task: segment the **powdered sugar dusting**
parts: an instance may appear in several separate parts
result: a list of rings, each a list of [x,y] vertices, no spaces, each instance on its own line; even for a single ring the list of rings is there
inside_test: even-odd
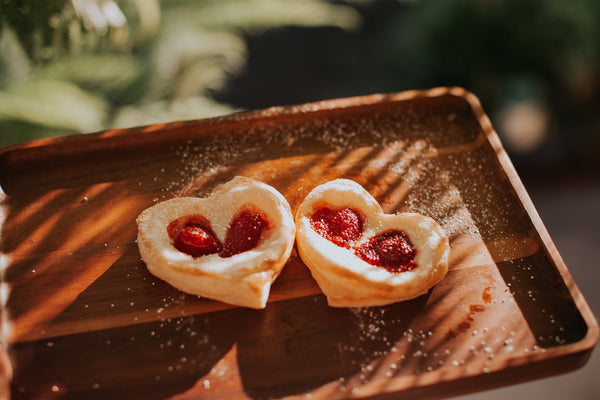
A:
[[[409,189],[404,198],[396,200],[396,211],[411,211],[430,216],[437,220],[450,237],[465,233],[472,234],[479,233],[459,190],[454,183],[445,157],[439,157],[437,146],[428,138],[437,136],[415,120],[408,114],[396,115],[396,121],[375,113],[356,119],[335,121],[325,118],[315,118],[304,123],[287,127],[271,125],[254,125],[242,132],[226,132],[208,137],[203,137],[201,141],[189,140],[173,149],[182,161],[177,172],[179,179],[171,182],[163,188],[163,192],[178,195],[206,195],[220,180],[244,173],[244,165],[249,165],[271,159],[290,159],[290,163],[301,163],[296,169],[301,170],[302,159],[297,158],[314,153],[327,155],[335,162],[327,166],[330,170],[339,172],[338,177],[347,177],[365,184],[377,185],[378,172],[369,173],[368,171],[386,171],[389,180],[395,179],[394,185],[402,184]],[[268,175],[259,171],[257,177],[276,183],[282,178],[289,179],[287,171],[270,171]],[[362,151],[365,155],[360,159],[353,160],[353,165],[344,165],[345,160]],[[407,131],[407,123],[411,123],[413,130]]]
[[[502,177],[484,141],[478,140],[481,133],[477,125],[468,121],[471,116],[458,112],[425,114],[409,106],[401,112],[359,114],[336,119],[319,116],[282,123],[260,123],[245,125],[241,132],[225,132],[192,140],[173,149],[181,161],[177,171],[178,179],[164,188],[165,195],[205,195],[218,184],[238,174],[249,174],[275,186],[286,196],[293,208],[316,185],[335,178],[355,179],[379,200],[386,212],[415,212],[432,217],[439,223],[451,240],[471,238],[481,246],[486,241],[521,233],[523,221],[514,215],[516,199]],[[355,366],[357,374],[338,378],[338,391],[360,395],[360,387],[375,378],[432,372],[444,368],[462,368],[469,372],[491,372],[500,365],[495,363],[498,355],[531,353],[544,350],[533,346],[528,331],[515,333],[496,324],[498,320],[482,323],[475,329],[469,325],[475,321],[485,321],[496,313],[503,313],[508,326],[523,325],[511,290],[502,291],[502,280],[498,279],[493,285],[496,290],[489,303],[476,314],[466,314],[462,325],[445,326],[445,315],[461,313],[457,303],[449,309],[434,310],[434,305],[425,304],[426,298],[406,307],[425,313],[435,313],[436,325],[427,325],[418,315],[395,315],[403,307],[380,307],[350,310],[356,328],[353,340],[338,343],[340,358]],[[501,246],[496,255],[510,261],[523,245],[516,241],[514,246]],[[456,335],[469,338],[469,348],[454,348]],[[537,293],[531,292],[530,301],[534,301]],[[558,343],[562,341],[561,335],[554,335]],[[492,293],[488,286],[485,293]]]

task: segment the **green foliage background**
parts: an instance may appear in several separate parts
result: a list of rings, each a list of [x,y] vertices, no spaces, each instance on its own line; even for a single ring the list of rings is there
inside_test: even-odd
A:
[[[479,96],[491,117],[514,99],[532,99],[549,110],[551,133],[539,152],[549,160],[566,159],[584,163],[597,162],[600,138],[600,2],[593,0],[514,0],[494,1],[472,0],[433,0],[411,1],[387,0],[161,0],[0,0],[0,146],[42,137],[73,134],[177,120],[202,118],[246,109],[356,95],[449,85],[461,85]]]

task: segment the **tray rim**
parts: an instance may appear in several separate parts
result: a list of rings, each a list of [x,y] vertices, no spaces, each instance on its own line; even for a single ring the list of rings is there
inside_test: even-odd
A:
[[[215,125],[237,121],[246,121],[287,115],[310,114],[323,111],[373,105],[381,103],[406,101],[418,98],[440,97],[448,95],[460,98],[467,102],[485,137],[494,151],[499,165],[509,182],[524,210],[528,215],[545,251],[558,271],[586,325],[587,329],[585,336],[578,341],[546,349],[544,353],[515,357],[510,365],[491,372],[485,380],[488,384],[479,384],[479,390],[510,384],[500,382],[498,375],[533,364],[541,364],[561,358],[572,360],[566,368],[561,369],[558,373],[568,372],[584,366],[599,338],[600,332],[597,320],[579,288],[574,281],[564,261],[536,209],[489,118],[476,95],[460,87],[439,87],[425,90],[412,90],[400,92],[333,99],[296,105],[271,107],[260,110],[240,112],[222,116],[203,119],[168,122],[130,128],[111,129],[99,132],[42,139],[10,145],[0,149],[0,167],[11,160],[18,161],[22,158],[36,157],[41,152],[45,153],[53,148],[72,147],[76,150],[82,143],[99,142],[112,147],[112,138],[125,137],[132,134],[151,134],[196,126]],[[482,372],[466,374],[452,378],[443,377],[442,371],[432,371],[432,383],[418,386],[422,388],[439,383],[449,385],[453,382],[480,377]],[[381,391],[366,395],[393,394],[394,391]],[[520,379],[524,381],[535,379],[542,376],[534,376]],[[0,186],[0,199],[5,196]]]

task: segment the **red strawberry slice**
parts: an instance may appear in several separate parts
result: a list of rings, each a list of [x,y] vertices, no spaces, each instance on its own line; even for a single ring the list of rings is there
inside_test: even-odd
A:
[[[416,255],[416,250],[406,233],[398,230],[389,230],[373,237],[356,249],[356,254],[365,261],[373,265],[384,267],[391,272],[402,272],[414,269],[416,265],[413,261]]]
[[[194,257],[200,257],[206,255],[217,253],[220,251],[222,246],[210,228],[210,222],[201,216],[191,216],[181,218],[170,223],[167,229],[169,235],[173,242],[174,247],[180,251]]]
[[[221,257],[229,257],[252,249],[256,247],[263,235],[263,231],[269,227],[267,219],[263,216],[261,212],[247,209],[242,209],[231,221],[226,234],[223,250],[220,254]]]
[[[362,234],[363,227],[363,223],[361,215],[358,211],[350,208],[345,208],[338,210],[333,210],[326,207],[321,207],[311,217],[310,221],[314,230],[322,236],[339,246],[349,248],[355,240],[359,239]]]

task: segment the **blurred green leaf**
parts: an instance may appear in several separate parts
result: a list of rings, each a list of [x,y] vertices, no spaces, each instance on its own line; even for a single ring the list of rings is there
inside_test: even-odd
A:
[[[321,0],[306,0],[300,1],[278,0],[230,0],[226,1],[212,0],[199,3],[200,7],[190,7],[188,3],[182,3],[180,7],[175,6],[165,7],[164,18],[168,25],[171,21],[176,21],[180,24],[200,26],[208,28],[226,30],[241,30],[249,32],[254,32],[280,26],[336,26],[350,30],[360,27],[362,20],[361,16],[354,8],[344,5]]]
[[[167,101],[159,101],[139,106],[122,107],[114,119],[111,125],[112,128],[124,128],[165,122],[205,118],[229,114],[238,110],[226,104],[221,104],[207,97],[196,96],[198,97],[190,97],[171,102]]]
[[[209,90],[221,89],[228,77],[240,71],[246,63],[246,46],[243,40],[236,35],[226,32],[219,32],[207,31],[199,28],[177,29],[173,28],[162,36],[155,46],[153,54],[154,78],[150,84],[154,98],[168,98],[172,99],[200,95],[206,95]]]
[[[11,120],[19,120],[31,124],[37,124],[56,129],[63,129],[75,132],[90,132],[102,129],[107,110],[107,105],[104,100],[83,91],[77,86],[69,82],[52,80],[38,80],[13,86],[5,91],[0,91],[0,121]]]
[[[99,54],[85,54],[77,56],[69,56],[50,62],[43,66],[36,69],[31,79],[47,79],[65,81],[69,81],[85,88],[104,95],[125,90],[141,74],[142,69],[137,60],[131,54],[119,54],[101,53]]]
[[[6,27],[0,31],[0,89],[5,88],[19,82],[23,82],[28,79],[31,67],[26,53],[19,42],[17,37],[13,30],[8,27]]]

